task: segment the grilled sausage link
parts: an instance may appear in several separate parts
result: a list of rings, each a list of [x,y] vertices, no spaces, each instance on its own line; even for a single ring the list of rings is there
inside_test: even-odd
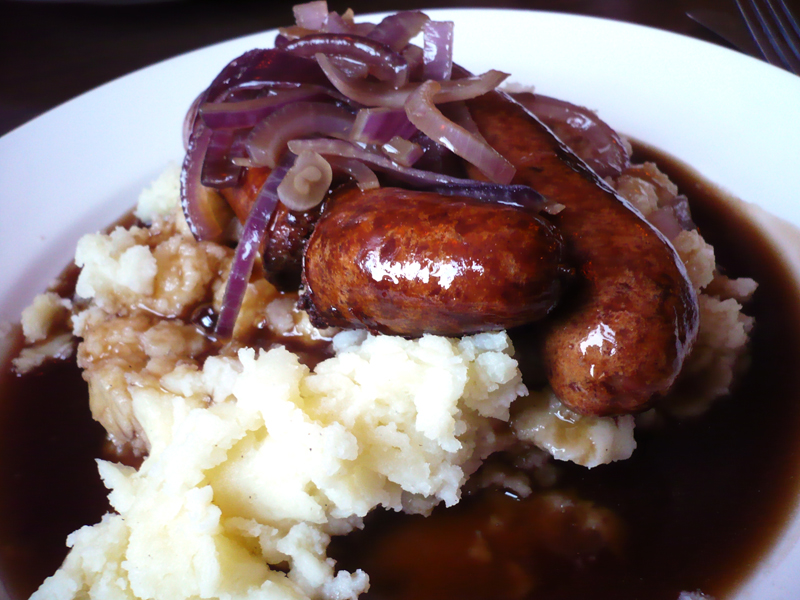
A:
[[[551,310],[560,295],[565,268],[562,261],[562,240],[553,227],[538,215],[517,208],[460,197],[445,197],[432,193],[382,187],[364,192],[350,186],[335,192],[326,205],[305,249],[303,279],[305,288],[302,300],[315,325],[365,328],[375,332],[415,337],[426,333],[453,336],[507,328],[541,318]]]
[[[545,335],[544,358],[549,383],[561,401],[582,414],[617,415],[641,410],[671,386],[695,340],[698,327],[697,299],[683,265],[672,246],[649,224],[548,131],[537,119],[503,93],[493,92],[466,102],[473,119],[485,140],[517,168],[514,183],[529,185],[551,200],[567,207],[551,218],[564,238],[571,261],[580,270],[577,294],[556,311]]]

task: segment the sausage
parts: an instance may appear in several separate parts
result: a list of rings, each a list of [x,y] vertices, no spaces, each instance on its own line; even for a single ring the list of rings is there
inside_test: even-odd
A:
[[[557,302],[568,270],[563,261],[563,242],[553,226],[534,213],[522,209],[461,197],[446,197],[434,193],[383,187],[363,192],[348,185],[331,195],[307,244],[304,259],[302,303],[315,325],[364,328],[373,332],[415,337],[426,333],[453,336],[503,329],[545,317]]]
[[[302,257],[305,243],[320,213],[319,207],[308,211],[291,211],[282,204],[278,203],[269,223],[262,256],[265,275],[268,280],[283,291],[296,291],[301,283]],[[270,168],[247,168],[239,186],[221,189],[220,193],[228,202],[241,222],[245,222],[262,186],[270,172]]]
[[[473,119],[486,141],[517,168],[513,183],[530,185],[550,200],[564,205],[565,209],[550,218],[564,237],[570,259],[579,271],[576,294],[560,306],[549,321],[544,335],[543,352],[547,377],[556,395],[571,408],[583,414],[610,416],[639,411],[670,388],[696,338],[698,326],[697,300],[683,265],[672,246],[627,203],[559,141],[537,119],[505,94],[494,92],[466,101]]]

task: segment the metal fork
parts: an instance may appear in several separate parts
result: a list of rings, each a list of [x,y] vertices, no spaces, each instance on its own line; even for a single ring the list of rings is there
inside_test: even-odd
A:
[[[785,68],[800,76],[800,27],[783,0],[735,0],[746,24],[766,61],[776,66]]]

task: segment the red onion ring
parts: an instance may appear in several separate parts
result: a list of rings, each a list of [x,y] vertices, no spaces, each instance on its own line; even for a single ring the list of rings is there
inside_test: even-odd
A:
[[[448,119],[434,106],[433,99],[440,88],[440,83],[432,81],[427,81],[408,97],[405,107],[409,120],[421,131],[479,169],[488,179],[495,183],[508,184],[512,179],[517,169],[482,139],[473,135],[465,129]]]
[[[293,12],[297,26],[304,28],[318,31],[322,28],[326,21],[328,16],[328,11],[327,0],[317,0],[315,1],[299,4],[293,6]]]
[[[395,136],[390,140],[381,146],[381,150],[386,156],[395,162],[405,167],[410,167],[420,159],[425,151],[418,145],[399,136]]]
[[[252,271],[255,260],[263,241],[269,222],[278,202],[277,188],[294,162],[296,156],[287,152],[280,164],[270,173],[261,189],[245,222],[232,264],[215,330],[216,336],[221,339],[228,339],[232,337],[236,322]]]
[[[288,143],[289,150],[296,154],[306,150],[312,150],[324,156],[336,156],[359,160],[376,169],[391,175],[396,179],[416,188],[425,188],[436,185],[461,184],[476,184],[475,180],[460,178],[434,172],[405,167],[391,160],[384,155],[364,149],[344,140],[324,139],[308,139],[306,140],[293,140]]]
[[[406,60],[409,66],[409,77],[410,81],[420,81],[423,79],[424,57],[424,52],[422,48],[413,44],[409,44],[406,48],[402,50],[401,54]]]
[[[189,148],[185,156],[180,177],[181,197],[181,206],[188,225],[195,238],[199,241],[217,241],[222,238],[230,218],[230,208],[224,200],[212,189],[205,188],[201,182],[202,171],[205,157],[211,138],[211,130],[200,125],[196,128],[189,141]]]
[[[350,79],[323,54],[317,54],[316,59],[332,85],[345,96],[362,105],[370,107],[404,108],[407,99],[420,85],[413,83],[397,89],[386,83]],[[474,98],[494,89],[509,75],[492,69],[479,76],[472,76],[440,83],[441,88],[434,99],[437,104]]]
[[[299,102],[286,105],[277,110],[253,128],[246,142],[248,152],[254,165],[275,167],[282,151],[289,140],[314,134],[341,137],[349,136],[355,117],[348,109],[330,104],[314,102]]]
[[[359,110],[356,115],[350,137],[352,140],[369,144],[383,144],[397,136],[407,139],[416,133],[417,129],[409,120],[404,110],[383,108],[368,108]]]
[[[453,49],[454,23],[450,21],[429,21],[422,27],[423,33],[424,62],[422,79],[441,81],[450,79],[453,65]]]
[[[326,139],[314,139],[312,140],[294,140],[288,143],[290,151],[296,153],[308,150],[312,150],[326,157],[330,164],[334,165],[338,157],[360,161],[370,165],[417,189],[436,192],[445,195],[462,195],[490,202],[495,202],[538,211],[553,206],[543,196],[528,186],[498,184],[454,177],[429,171],[403,167],[383,156],[358,147],[346,141]]]
[[[246,100],[228,102],[206,103],[200,106],[199,113],[206,125],[213,129],[232,128],[249,128],[254,126],[281,107],[291,102],[323,100],[329,96],[338,100],[344,99],[338,92],[325,87],[309,84],[296,84],[291,88],[280,90],[269,90],[268,95]]]
[[[327,159],[334,171],[342,172],[353,178],[356,182],[359,188],[363,191],[380,187],[379,180],[373,171],[362,162],[354,159],[344,158],[340,156],[328,156]]]
[[[329,33],[337,33],[366,36],[375,28],[375,24],[371,23],[355,23],[353,20],[353,13],[352,9],[347,9],[341,16],[335,12],[330,12],[322,31]]]
[[[422,29],[425,24],[430,20],[428,16],[419,11],[402,11],[385,17],[369,34],[369,38],[384,44],[397,52],[401,51]]]
[[[204,187],[220,188],[236,186],[240,181],[242,173],[242,168],[236,165],[230,160],[232,147],[236,141],[236,131],[228,129],[213,131],[212,132],[202,165],[201,182]]]
[[[307,36],[288,43],[282,48],[286,52],[305,57],[312,57],[320,53],[332,56],[342,56],[367,65],[370,73],[382,81],[388,82],[395,87],[400,87],[408,83],[408,64],[402,56],[384,44],[367,38],[353,35],[321,33]]]

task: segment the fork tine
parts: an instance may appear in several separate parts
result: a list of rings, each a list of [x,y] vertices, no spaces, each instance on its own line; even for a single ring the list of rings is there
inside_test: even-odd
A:
[[[759,48],[765,60],[771,64],[781,66],[782,62],[781,58],[773,48],[771,44],[769,36],[760,25],[762,21],[759,10],[754,0],[747,2],[740,0],[735,1],[743,18],[752,36]]]
[[[737,5],[753,37],[766,60],[775,66],[784,67],[795,73],[800,75],[800,37],[798,33],[799,28],[790,13],[783,0],[779,0],[783,13],[779,13],[774,7],[771,0],[765,0],[766,8],[759,4],[758,0],[750,0],[746,2],[736,0]]]
[[[800,27],[788,8],[784,0],[777,0],[782,11],[777,11],[769,0],[767,0],[775,16],[777,22],[783,34],[783,38],[791,52],[787,55],[787,59],[790,63],[790,67],[796,74],[800,75]]]

